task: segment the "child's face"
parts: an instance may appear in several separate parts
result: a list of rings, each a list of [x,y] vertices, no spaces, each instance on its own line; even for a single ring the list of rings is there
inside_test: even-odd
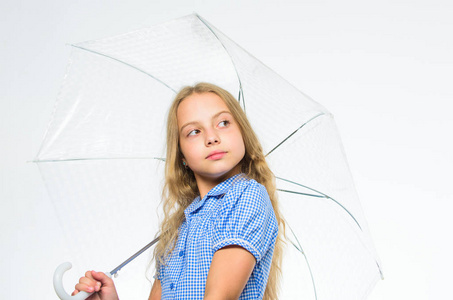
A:
[[[245,155],[245,147],[239,126],[228,108],[222,99],[217,95],[213,93],[204,93],[200,94],[193,94],[183,100],[180,104],[177,111],[177,117],[181,151],[188,166],[194,173],[198,185],[203,182],[207,181],[219,183],[224,180],[240,172],[240,167],[239,163]]]

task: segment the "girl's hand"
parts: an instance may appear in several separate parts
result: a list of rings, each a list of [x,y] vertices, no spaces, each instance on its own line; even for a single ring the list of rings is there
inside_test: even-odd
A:
[[[86,299],[91,300],[118,300],[118,296],[114,285],[113,280],[103,273],[102,272],[88,271],[85,273],[85,277],[80,278],[79,283],[75,287],[75,291],[71,294],[75,296],[78,292],[83,291],[90,293],[95,293]]]

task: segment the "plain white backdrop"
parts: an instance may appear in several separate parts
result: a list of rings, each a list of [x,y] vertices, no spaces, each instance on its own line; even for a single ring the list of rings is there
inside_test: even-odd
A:
[[[55,299],[51,279],[55,267],[61,262],[59,258],[64,238],[36,165],[27,162],[34,158],[50,118],[69,55],[68,44],[118,34],[196,12],[240,45],[334,114],[364,211],[383,267],[385,280],[378,283],[368,299],[442,299],[451,297],[453,242],[451,236],[453,204],[453,137],[453,105],[453,2],[444,0],[321,1],[311,0],[288,1],[250,0],[235,1],[199,0],[60,1],[4,0],[0,3],[0,221],[1,227],[0,286],[2,299]]]

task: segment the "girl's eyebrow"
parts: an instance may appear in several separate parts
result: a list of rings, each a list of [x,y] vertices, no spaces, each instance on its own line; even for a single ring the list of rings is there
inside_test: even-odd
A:
[[[227,111],[221,111],[217,113],[211,118],[214,119],[218,117],[218,116],[224,113],[226,113],[232,115],[231,112]]]
[[[188,126],[193,124],[197,124],[199,122],[195,121],[190,121],[192,122],[189,122],[185,124],[181,127],[179,131],[182,132],[184,128]],[[226,113],[230,115],[232,115],[231,112],[227,111],[221,111],[219,112],[214,115],[213,115],[212,119],[214,119],[218,117],[220,115],[224,113]]]

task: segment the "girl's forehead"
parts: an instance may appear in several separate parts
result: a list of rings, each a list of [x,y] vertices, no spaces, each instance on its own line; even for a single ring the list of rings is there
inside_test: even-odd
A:
[[[230,110],[224,101],[221,97],[214,93],[209,92],[200,94],[195,93],[187,97],[181,101],[178,107],[177,111],[177,115],[178,123],[186,121],[193,121],[193,119],[207,118],[215,115],[222,111],[227,112],[231,114]]]

